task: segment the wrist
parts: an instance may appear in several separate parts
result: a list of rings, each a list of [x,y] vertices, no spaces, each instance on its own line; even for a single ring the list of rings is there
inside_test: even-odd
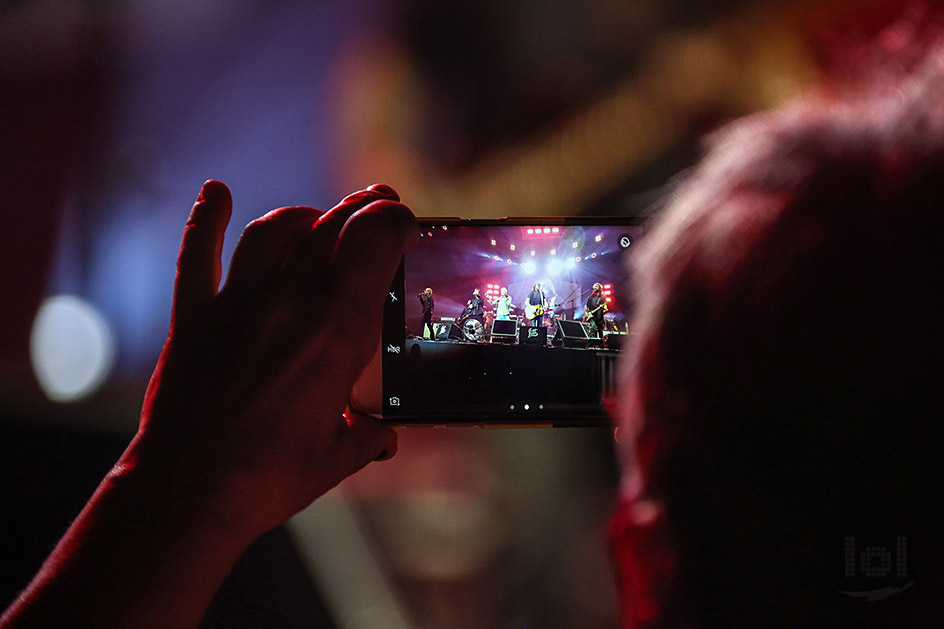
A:
[[[224,552],[236,552],[237,556],[264,532],[235,516],[233,491],[227,491],[228,484],[208,472],[214,468],[189,455],[185,446],[172,451],[152,447],[140,431],[116,464],[105,477],[103,486],[119,500],[137,503],[141,513],[165,523],[169,534],[182,535],[186,539],[205,537],[207,541]]]

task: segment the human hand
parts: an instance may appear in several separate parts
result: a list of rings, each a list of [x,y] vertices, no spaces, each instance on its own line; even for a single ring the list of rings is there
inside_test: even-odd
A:
[[[232,197],[224,184],[210,180],[204,186],[186,225],[179,256],[170,332],[146,394],[139,432],[118,468],[161,477],[185,500],[250,537],[275,527],[369,461],[394,455],[397,433],[367,417],[344,413],[352,386],[378,346],[384,300],[403,251],[412,246],[418,232],[414,217],[390,187],[378,185],[351,195],[327,213],[305,207],[280,208],[249,224],[238,242],[224,287],[220,291],[222,237],[231,213]]]

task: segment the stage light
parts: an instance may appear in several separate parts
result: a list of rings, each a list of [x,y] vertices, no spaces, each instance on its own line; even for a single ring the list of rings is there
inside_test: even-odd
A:
[[[547,234],[551,233],[551,229],[547,227],[543,228],[543,234]]]
[[[448,226],[444,226],[446,225],[442,226],[443,231],[448,230]]]
[[[553,256],[556,255],[556,249],[552,249],[549,254]]]
[[[574,259],[572,258],[567,260],[567,269],[573,269],[576,263]]]
[[[433,234],[432,231],[430,231],[426,234],[430,237],[432,237]]]
[[[528,227],[527,232],[529,235],[533,235],[534,234],[534,230],[533,228],[529,228]]]
[[[535,256],[536,255],[536,251],[535,250],[531,250],[530,254],[531,256]]]
[[[591,258],[595,259],[597,257],[597,253],[592,253],[591,256]]]
[[[106,322],[92,305],[74,296],[58,295],[47,299],[42,303],[33,325],[30,341],[31,362],[38,381],[45,394],[53,401],[62,402],[76,401],[91,394],[104,382],[112,367],[115,351],[114,342]]]
[[[557,275],[561,273],[564,269],[564,264],[559,260],[552,260],[548,265],[548,273],[551,275]]]
[[[595,241],[597,242],[601,242],[602,240],[602,234],[598,234],[597,236],[596,234]]]
[[[521,266],[525,273],[529,275],[533,274],[536,270],[536,265],[533,261],[529,261],[522,264]]]
[[[575,262],[578,263],[582,262],[581,261],[581,257],[579,256],[575,258]]]
[[[553,227],[552,229],[552,233],[556,234],[559,233],[560,229],[557,227]]]
[[[491,244],[492,246],[496,246],[497,242],[495,239],[491,239]]]
[[[572,244],[572,248],[576,249],[579,247],[579,243],[577,241],[573,241]]]
[[[515,251],[516,247],[515,248],[515,244],[511,243],[513,244],[510,244],[510,249],[511,251]]]
[[[611,289],[611,285],[609,284],[604,284],[603,287],[605,289]]]

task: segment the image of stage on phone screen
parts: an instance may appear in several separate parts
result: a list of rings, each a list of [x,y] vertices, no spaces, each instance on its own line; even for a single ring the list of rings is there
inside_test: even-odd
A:
[[[383,378],[382,416],[392,423],[582,425],[607,423],[603,400],[615,387],[616,361],[628,338],[633,296],[626,294],[627,261],[643,234],[643,227],[630,221],[585,221],[579,224],[570,219],[544,224],[510,224],[506,221],[463,221],[423,222],[420,242],[406,255],[386,308],[382,350]]]

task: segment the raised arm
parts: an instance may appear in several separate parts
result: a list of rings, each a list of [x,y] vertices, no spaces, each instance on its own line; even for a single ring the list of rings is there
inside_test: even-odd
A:
[[[280,208],[249,224],[238,241],[225,286],[219,291],[223,234],[231,213],[231,194],[224,184],[212,180],[205,183],[185,227],[178,263],[170,332],[146,393],[138,433],[25,591],[0,620],[1,627],[195,627],[225,575],[250,543],[372,460],[391,457],[396,449],[396,433],[368,418],[344,413],[350,390],[377,346],[384,298],[403,251],[411,246],[417,231],[412,215],[389,186],[375,186],[349,196],[327,213],[304,207]],[[346,306],[356,298],[365,307],[353,312]],[[344,332],[353,328],[373,332],[351,336]]]

